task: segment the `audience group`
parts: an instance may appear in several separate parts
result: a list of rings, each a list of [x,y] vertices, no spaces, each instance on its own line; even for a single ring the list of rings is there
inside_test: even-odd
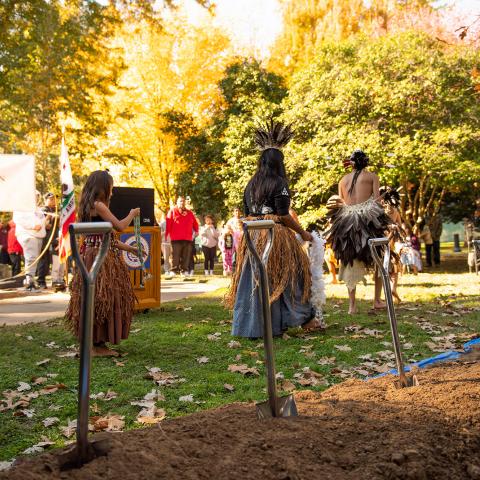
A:
[[[194,274],[194,266],[199,253],[203,253],[203,272],[205,276],[214,275],[215,265],[220,253],[223,275],[228,276],[233,273],[236,249],[240,242],[242,233],[241,211],[237,208],[233,210],[233,215],[227,222],[219,225],[213,215],[209,214],[203,215],[203,226],[189,206],[186,198],[178,197],[176,205],[172,207],[160,224],[162,232],[162,261],[166,278],[172,278],[178,275],[185,278],[191,278]]]

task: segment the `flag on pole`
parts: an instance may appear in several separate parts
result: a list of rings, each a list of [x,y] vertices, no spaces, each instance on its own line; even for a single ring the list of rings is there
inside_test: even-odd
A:
[[[60,157],[60,164],[61,172],[60,176],[62,188],[62,199],[60,217],[60,227],[59,256],[60,262],[66,262],[66,260],[71,253],[70,241],[68,228],[70,224],[75,223],[75,205],[74,188],[71,170],[69,161],[67,148],[65,144],[64,136],[62,136],[61,152]]]

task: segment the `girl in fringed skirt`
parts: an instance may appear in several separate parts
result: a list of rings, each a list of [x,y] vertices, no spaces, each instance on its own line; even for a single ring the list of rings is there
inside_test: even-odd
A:
[[[118,352],[108,348],[105,343],[119,344],[122,339],[128,338],[131,323],[134,311],[134,304],[136,300],[131,283],[127,266],[120,255],[120,249],[136,254],[138,249],[133,245],[127,245],[117,240],[112,231],[110,242],[110,247],[96,279],[93,336],[94,355],[101,356],[117,356]],[[78,217],[79,222],[110,222],[118,233],[123,231],[140,212],[139,208],[132,209],[128,215],[122,220],[117,219],[109,209],[109,204],[112,193],[113,179],[107,171],[95,171],[89,176],[81,194]],[[80,338],[81,295],[83,286],[80,271],[76,267],[71,287],[71,297],[66,314],[67,324],[75,335]],[[101,245],[102,235],[88,235],[82,238],[80,248],[80,254],[87,269],[90,270]]]

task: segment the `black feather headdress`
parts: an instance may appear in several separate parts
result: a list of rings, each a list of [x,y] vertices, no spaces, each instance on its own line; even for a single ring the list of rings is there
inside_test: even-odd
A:
[[[255,142],[259,150],[263,151],[270,148],[274,148],[280,150],[288,144],[294,134],[291,128],[291,125],[285,125],[280,122],[275,122],[272,117],[266,124],[257,128],[255,132]]]
[[[397,208],[400,206],[402,193],[401,195],[399,192],[403,187],[396,188],[387,186],[382,186],[379,190],[380,196],[386,203],[392,206]]]

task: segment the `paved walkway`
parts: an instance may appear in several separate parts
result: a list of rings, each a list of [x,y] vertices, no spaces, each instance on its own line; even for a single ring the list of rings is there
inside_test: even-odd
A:
[[[61,292],[55,293],[48,291],[43,291],[26,295],[25,292],[0,291],[0,326],[5,325],[9,326],[30,323],[43,322],[50,319],[64,316],[70,294]],[[210,292],[227,285],[228,281],[222,278],[215,278],[206,283],[175,281],[162,281],[161,294],[162,303],[180,300],[192,296]]]

